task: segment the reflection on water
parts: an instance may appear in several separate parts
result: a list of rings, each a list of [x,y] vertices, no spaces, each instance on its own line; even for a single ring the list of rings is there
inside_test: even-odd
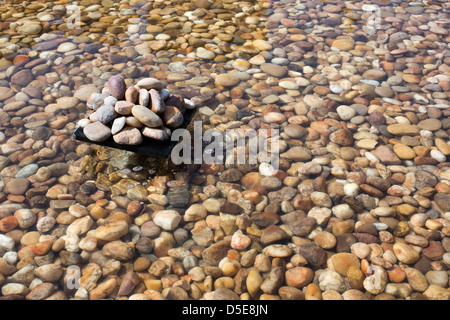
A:
[[[117,298],[117,288],[123,297],[142,299],[174,298],[291,299],[311,298],[358,299],[366,297],[429,298],[448,297],[449,237],[449,130],[450,62],[449,3],[443,0],[427,1],[374,0],[370,1],[321,0],[241,1],[178,0],[164,1],[63,0],[57,1],[3,1],[0,7],[0,201],[0,284],[3,296],[19,299],[68,298],[86,299]],[[93,92],[100,92],[110,77],[119,73],[130,87],[143,77],[159,78],[169,90],[195,102],[204,130],[215,128],[223,132],[231,128],[280,130],[280,170],[273,173],[262,165],[232,165],[226,164],[175,166],[170,161],[149,159],[138,155],[73,141],[72,136],[78,120],[86,117],[86,103]],[[68,276],[65,268],[76,265],[85,267],[85,274],[92,274],[77,291],[61,285]],[[396,288],[397,283],[409,281],[418,269],[426,278],[423,295]],[[18,280],[20,270],[35,270],[32,284]],[[318,285],[309,285],[315,276]],[[7,283],[22,283],[14,288]]]

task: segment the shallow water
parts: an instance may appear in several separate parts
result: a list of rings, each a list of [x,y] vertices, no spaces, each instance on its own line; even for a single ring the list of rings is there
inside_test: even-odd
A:
[[[2,299],[117,299],[317,299],[449,299],[450,233],[449,106],[450,84],[450,5],[444,1],[186,1],[75,1],[7,1],[0,8],[0,257],[0,281]],[[252,164],[206,163],[185,165],[76,141],[72,136],[79,120],[87,118],[92,111],[86,105],[91,93],[101,92],[112,75],[122,75],[128,87],[135,85],[140,78],[158,78],[168,90],[194,102],[198,110],[195,120],[202,121],[202,130],[255,129],[261,136],[265,129],[279,130],[280,170],[273,173],[264,163]],[[84,278],[78,287],[67,286],[83,269]]]

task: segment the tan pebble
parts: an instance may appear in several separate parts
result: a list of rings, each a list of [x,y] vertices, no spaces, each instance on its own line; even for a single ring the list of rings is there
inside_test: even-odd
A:
[[[40,233],[37,231],[31,231],[24,234],[20,241],[20,243],[26,246],[35,244],[39,242]]]
[[[322,293],[322,299],[325,300],[343,300],[343,299],[342,295],[338,292],[333,290],[328,290]]]
[[[95,205],[90,208],[89,213],[95,221],[103,218],[108,214],[108,211],[100,206],[99,205]]]
[[[297,288],[301,288],[306,286],[307,285],[312,281],[314,276],[314,272],[310,269],[305,267],[294,267],[294,268],[287,270],[285,276],[287,285]]]
[[[406,264],[411,264],[417,262],[418,259],[419,261],[420,256],[413,248],[406,244],[402,243],[395,243],[393,247],[394,252],[397,258],[402,262]]]
[[[27,300],[42,300],[46,298],[52,294],[56,288],[54,284],[50,283],[40,283],[30,291],[26,297]]]
[[[99,283],[97,287],[92,290],[89,294],[89,299],[92,300],[100,300],[105,298],[115,290],[118,284],[116,279],[115,278],[111,278],[109,279],[102,281],[104,282]]]
[[[348,290],[342,294],[342,296],[344,299],[345,300],[369,300],[364,294],[362,291],[354,289],[350,289],[352,290]]]
[[[221,277],[215,280],[214,283],[214,289],[225,288],[232,290],[234,290],[235,286],[235,281],[232,277],[228,277],[224,276],[226,277]]]
[[[235,260],[231,260],[227,258],[225,258],[219,263],[219,267],[222,271],[224,276],[233,276],[238,272],[241,267],[239,262]]]
[[[400,283],[404,281],[406,277],[406,274],[403,269],[398,266],[395,266],[391,269],[387,270],[388,275],[390,282],[396,283]]]
[[[148,291],[149,290],[153,290],[159,292],[161,292],[162,289],[162,285],[161,280],[157,279],[147,279],[143,281]]]
[[[304,300],[305,298],[303,292],[299,289],[292,287],[286,286],[282,286],[278,291],[279,294],[282,300]]]
[[[246,282],[246,286],[249,293],[252,297],[257,297],[257,296],[260,291],[261,286],[264,280],[258,271],[254,269],[250,270],[247,276]]]
[[[54,252],[60,252],[65,246],[65,242],[63,238],[60,238],[54,242],[51,249]]]
[[[363,288],[364,275],[362,271],[355,267],[353,266],[348,269],[347,273],[347,277],[351,288],[354,289],[362,290]]]
[[[330,258],[330,260],[331,264],[335,271],[339,273],[342,276],[346,276],[349,268],[353,266],[354,267],[358,269],[360,269],[360,262],[357,256],[353,254],[349,253],[339,253],[334,255]]]
[[[95,235],[97,239],[108,241],[112,241],[120,239],[123,236],[128,233],[128,226],[127,222],[123,221],[117,221],[119,222],[112,223],[105,226],[101,226],[96,229],[95,231]]]
[[[306,287],[305,294],[305,300],[322,300],[322,292],[320,289],[316,284],[312,283]]]
[[[425,277],[419,270],[412,268],[406,268],[405,271],[408,282],[411,286],[413,290],[420,292],[424,292],[428,287],[428,282]]]
[[[439,221],[435,219],[428,219],[425,224],[426,227],[431,230],[441,230],[444,225]]]
[[[427,290],[422,293],[430,300],[450,300],[450,292],[449,290],[436,285],[430,285]]]
[[[333,248],[335,247],[337,242],[336,237],[332,234],[328,232],[324,231],[323,231],[319,233],[314,237],[314,242],[315,242],[321,247],[324,249],[328,250]]]

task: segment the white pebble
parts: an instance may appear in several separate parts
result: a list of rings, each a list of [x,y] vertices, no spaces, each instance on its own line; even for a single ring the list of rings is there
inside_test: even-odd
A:
[[[9,251],[13,250],[15,245],[14,240],[11,238],[2,234],[0,234],[0,247],[2,247]]]
[[[354,212],[348,204],[341,204],[334,206],[332,209],[333,215],[340,219],[346,220],[351,218],[354,214]]]
[[[439,150],[431,150],[430,153],[431,157],[437,161],[442,163],[446,161],[446,156],[442,154]]]
[[[13,265],[17,262],[18,258],[18,256],[17,252],[11,251],[4,253],[3,257],[6,261],[8,263],[12,265]]]
[[[388,229],[388,225],[384,223],[373,223],[374,227],[379,231],[384,231]]]
[[[448,266],[446,267],[450,267],[450,253],[445,253],[443,256],[443,262]]]
[[[433,136],[433,135],[432,131],[426,130],[420,130],[420,136],[424,138],[432,138]]]
[[[354,183],[349,183],[344,186],[344,193],[348,196],[353,196],[353,197],[357,196],[359,192],[359,188],[358,184]]]
[[[88,119],[80,119],[77,123],[77,128],[83,128],[90,123],[92,122]]]
[[[109,96],[104,99],[104,103],[105,105],[109,105],[114,106],[118,101],[115,97],[111,96]]]
[[[268,163],[261,163],[259,167],[259,171],[261,175],[266,176],[272,176],[275,171],[273,167]]]

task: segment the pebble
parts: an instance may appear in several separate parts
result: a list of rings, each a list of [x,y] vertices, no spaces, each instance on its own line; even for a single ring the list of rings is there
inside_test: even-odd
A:
[[[149,89],[161,90],[163,87],[163,85],[161,81],[157,79],[153,78],[145,78],[140,80],[136,83],[136,87],[142,89],[151,90]]]
[[[107,105],[105,104],[96,110],[95,114],[96,118],[96,120],[100,122],[105,125],[106,125],[111,122],[117,117],[117,113],[115,111],[114,107],[111,105]]]
[[[203,206],[199,204],[194,204],[188,208],[185,212],[183,218],[184,221],[197,221],[203,219],[207,216],[207,209]]]
[[[115,119],[112,126],[111,127],[111,134],[115,135],[116,134],[121,131],[124,127],[126,122],[126,117],[121,117]]]
[[[445,271],[430,271],[425,274],[425,275],[427,282],[431,285],[436,285],[441,287],[446,288],[447,285],[449,280],[448,275]]]
[[[88,139],[92,141],[101,142],[107,140],[111,135],[111,131],[109,127],[100,122],[95,122],[87,125],[83,128],[83,132]]]
[[[397,258],[397,259],[406,264],[411,264],[416,262],[418,261],[420,257],[418,253],[408,245],[403,243],[397,243],[393,245],[393,250]]]
[[[117,144],[124,145],[140,145],[143,141],[143,137],[141,133],[138,129],[134,128],[126,128],[113,135],[113,139]]]
[[[266,73],[274,77],[280,78],[284,77],[287,73],[288,72],[287,68],[286,68],[282,66],[270,63],[265,63],[261,65],[261,70]]]
[[[318,280],[319,282],[319,286],[322,291],[326,291],[333,290],[337,292],[342,293],[346,291],[346,287],[344,283],[344,279],[336,272],[331,270],[328,270],[321,273]]]
[[[154,112],[144,106],[136,105],[132,108],[132,115],[145,125],[152,128],[158,127],[162,125],[162,121]]]
[[[230,74],[220,74],[222,75],[218,75],[215,79],[215,82],[219,85],[226,87],[233,87],[237,85],[240,81],[239,78],[236,77]]]
[[[30,164],[26,166],[19,170],[15,176],[15,178],[27,178],[37,172],[37,171],[39,167],[37,164]]]
[[[27,191],[30,184],[30,182],[27,178],[14,178],[7,182],[4,189],[6,193],[10,193],[16,195],[23,195]]]
[[[153,219],[154,223],[165,230],[173,230],[177,227],[180,222],[182,218],[180,214],[177,211],[173,210],[164,210],[157,212]]]
[[[124,221],[117,221],[119,222],[115,222],[108,225],[98,227],[95,231],[95,237],[100,240],[108,241],[112,241],[120,239],[123,236],[127,233],[128,233],[128,224]]]
[[[402,123],[398,124],[394,124],[390,125],[387,127],[387,131],[392,134],[397,136],[408,135],[415,135],[419,134],[419,131],[417,127],[413,125],[405,124]]]
[[[285,274],[286,282],[288,286],[296,288],[302,288],[307,286],[312,281],[314,276],[314,272],[309,268],[305,267],[294,267],[294,268],[287,270]]]
[[[126,89],[126,85],[125,82],[122,77],[118,76],[112,76],[108,81],[108,89],[112,96],[118,100],[120,100],[124,98]]]
[[[356,115],[356,111],[352,108],[348,106],[340,105],[336,110],[338,114],[342,120],[347,121],[351,119]]]
[[[28,69],[23,69],[12,75],[11,80],[12,83],[20,87],[24,87],[28,85],[33,79],[33,76],[30,70]]]
[[[73,108],[78,104],[79,100],[78,98],[74,97],[63,97],[58,99],[57,100],[57,104],[59,108],[60,109],[64,110]]]

